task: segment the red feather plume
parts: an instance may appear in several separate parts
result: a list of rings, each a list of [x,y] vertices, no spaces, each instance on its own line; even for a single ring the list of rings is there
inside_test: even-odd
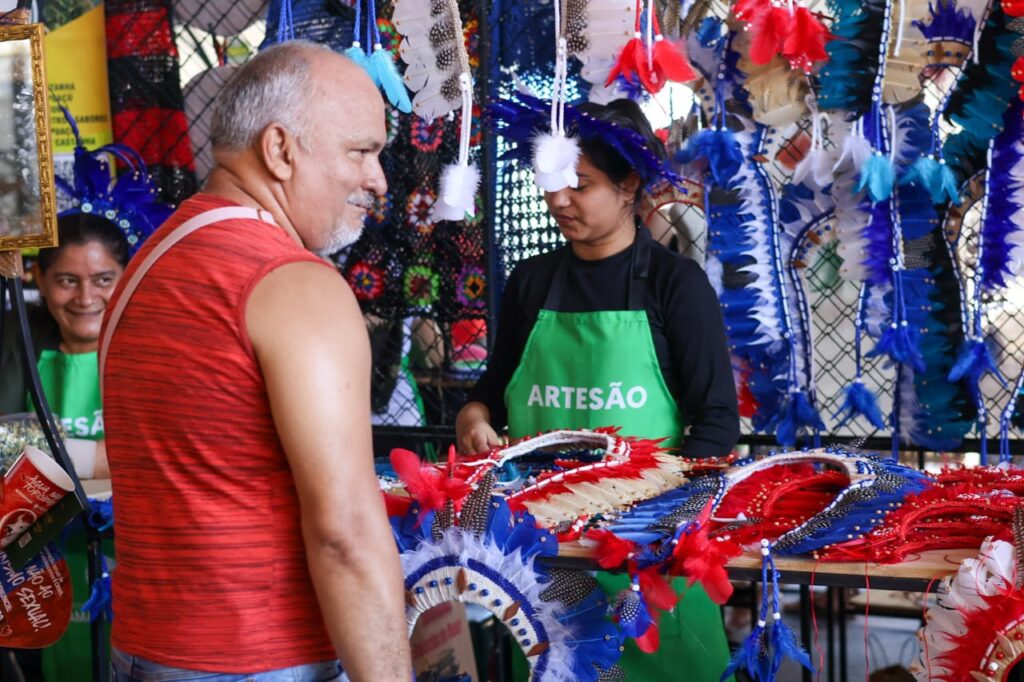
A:
[[[789,25],[788,30],[783,42],[781,52],[789,61],[792,68],[798,68],[806,72],[810,72],[814,62],[828,60],[828,54],[825,49],[825,44],[831,37],[828,31],[818,18],[808,8],[800,6],[796,8]]]
[[[679,599],[678,595],[656,566],[640,570],[638,574],[640,590],[649,606],[665,611],[673,609]]]
[[[661,35],[656,35],[652,51],[652,66],[648,76],[650,82],[644,82],[645,87],[653,94],[661,90],[668,81],[684,83],[694,80],[698,77],[687,60],[682,46],[664,39]]]
[[[639,649],[645,653],[653,653],[658,650],[660,643],[659,628],[656,620],[647,630],[643,635],[635,639]]]
[[[767,65],[781,50],[790,30],[791,17],[787,9],[779,7],[772,7],[768,9],[758,13],[753,17],[750,28],[752,36],[750,47],[750,58],[753,63],[759,65]]]
[[[601,567],[606,569],[617,568],[625,563],[635,549],[635,543],[620,538],[613,533],[603,529],[590,529],[586,535],[587,539],[596,543],[593,549],[593,555]]]
[[[416,453],[407,450],[395,448],[391,453],[390,458],[392,466],[410,494],[418,502],[422,510],[435,510],[443,508],[447,500],[453,500],[457,509],[461,507],[461,503],[471,490],[469,485],[464,479],[450,477],[447,472],[438,466],[422,462]]]
[[[649,78],[649,74],[644,44],[637,33],[634,38],[630,39],[622,49],[605,82],[605,86],[610,86],[621,74],[625,79],[634,81],[639,78],[642,83],[645,78]]]

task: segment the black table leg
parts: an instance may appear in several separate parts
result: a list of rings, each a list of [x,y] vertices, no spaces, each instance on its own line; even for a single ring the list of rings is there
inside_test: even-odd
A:
[[[801,585],[799,589],[800,599],[800,619],[801,639],[804,646],[809,652],[812,651],[811,630],[811,610],[813,606],[810,589],[808,585]],[[802,672],[802,678],[803,682],[813,682],[813,673],[809,670],[803,667]]]

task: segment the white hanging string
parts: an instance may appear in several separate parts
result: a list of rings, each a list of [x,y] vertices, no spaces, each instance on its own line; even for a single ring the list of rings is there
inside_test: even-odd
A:
[[[901,44],[904,38],[905,11],[906,9],[906,0],[900,0],[900,7],[899,16],[896,39],[893,51],[893,56],[898,57],[900,53]]]

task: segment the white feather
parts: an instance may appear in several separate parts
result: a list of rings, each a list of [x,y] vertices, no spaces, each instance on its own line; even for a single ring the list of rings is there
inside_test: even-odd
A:
[[[572,27],[568,36],[571,44],[581,44],[585,46],[573,54],[585,66],[581,71],[581,77],[591,83],[603,84],[622,47],[633,37],[637,4],[631,0],[571,0],[566,15],[583,17],[582,25]]]
[[[461,19],[453,8],[453,2],[434,3],[430,0],[396,0],[392,20],[396,29],[403,37],[398,52],[407,66],[403,79],[406,86],[416,94],[413,100],[413,111],[423,119],[432,120],[450,113],[461,104],[458,87],[448,88],[451,98],[442,95],[442,87],[463,72],[468,72],[468,62]],[[448,36],[445,40],[437,40],[438,35]],[[439,59],[440,55],[446,55],[446,59]]]
[[[792,180],[793,184],[800,184],[809,176],[818,187],[824,187],[832,182],[833,178],[831,154],[822,147],[808,152],[795,168]]]

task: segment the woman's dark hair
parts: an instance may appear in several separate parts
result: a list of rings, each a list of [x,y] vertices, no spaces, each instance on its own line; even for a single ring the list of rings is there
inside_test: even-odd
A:
[[[111,221],[98,215],[83,213],[75,213],[58,217],[58,234],[59,246],[40,250],[38,260],[39,269],[45,272],[56,259],[64,246],[81,245],[96,241],[105,248],[111,257],[124,268],[128,262],[128,243],[122,231]]]
[[[592,118],[633,131],[643,139],[648,149],[656,155],[661,162],[667,162],[667,153],[662,142],[654,133],[649,121],[635,101],[628,99],[618,99],[605,104],[587,102],[576,107],[580,112]],[[581,150],[592,164],[607,175],[616,185],[626,180],[632,172],[638,172],[612,145],[597,137],[583,137],[580,142]],[[647,180],[640,171],[641,180],[634,199],[639,200]]]

